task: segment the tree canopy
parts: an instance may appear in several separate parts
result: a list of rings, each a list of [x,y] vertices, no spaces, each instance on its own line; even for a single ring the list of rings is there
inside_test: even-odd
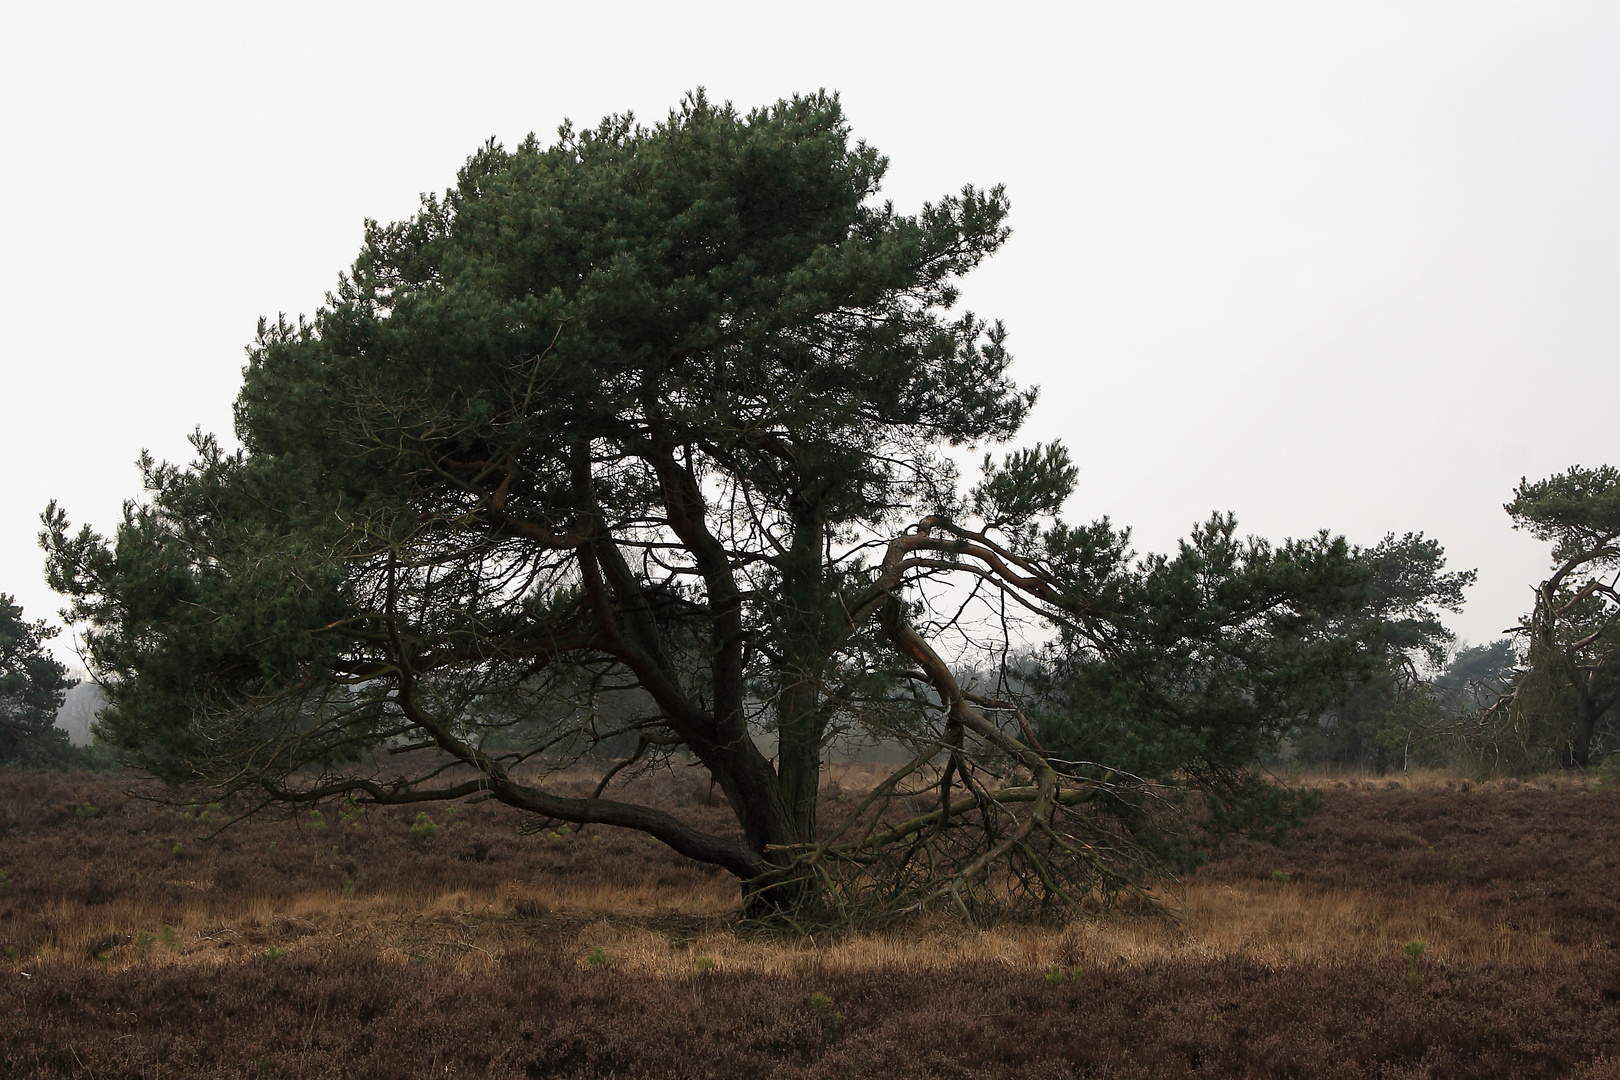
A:
[[[1474,694],[1492,684],[1492,662],[1497,670],[1512,663],[1506,643],[1480,649],[1465,648],[1450,656],[1455,637],[1437,618],[1435,608],[1459,610],[1464,589],[1474,581],[1474,572],[1446,573],[1443,549],[1435,541],[1411,533],[1399,539],[1391,535],[1364,555],[1374,569],[1365,611],[1375,618],[1367,645],[1383,654],[1383,662],[1370,672],[1359,673],[1339,691],[1329,691],[1317,721],[1294,728],[1287,737],[1291,762],[1378,771],[1408,767],[1414,759],[1423,764],[1436,764],[1445,756],[1435,738],[1437,723],[1478,702]]]
[[[1106,651],[1066,637],[1051,670],[1058,677],[1045,701],[1046,743],[1161,781],[1192,774],[1214,801],[1215,823],[1287,806],[1288,794],[1271,788],[1249,767],[1286,737],[1296,742],[1331,734],[1339,745],[1376,740],[1405,696],[1424,684],[1418,665],[1438,666],[1453,635],[1439,622],[1437,609],[1457,610],[1474,572],[1445,572],[1441,545],[1420,535],[1389,536],[1371,549],[1354,548],[1327,533],[1275,547],[1255,538],[1239,539],[1230,515],[1217,516],[1182,543],[1176,557],[1149,557],[1128,576],[1128,592],[1119,599],[1123,635]]]
[[[90,659],[113,693],[100,730],[159,776],[294,802],[339,796],[394,804],[486,794],[545,819],[632,827],[740,877],[752,910],[848,914],[950,902],[969,913],[1027,899],[1071,909],[1142,882],[1163,861],[1164,843],[1208,822],[1270,830],[1301,808],[1252,773],[1253,752],[1405,644],[1401,634],[1456,601],[1462,578],[1434,573],[1391,587],[1384,555],[1420,537],[1362,550],[1328,534],[1272,547],[1217,516],[1170,558],[1138,559],[1108,520],[1074,527],[1058,516],[1078,471],[1059,444],[985,457],[981,479],[964,491],[949,449],[1010,441],[1036,398],[1011,382],[1004,328],[958,308],[958,281],[1008,239],[1005,193],[968,187],[909,216],[877,198],[887,161],[852,135],[835,96],[798,97],[744,114],[697,95],[652,127],[624,118],[473,154],[452,189],[397,225],[371,224],[353,269],[310,321],[262,323],[236,407],[237,453],[199,433],[192,464],[141,462],[146,492],[109,539],[46,511],[50,580],[70,596]],[[620,777],[682,757],[703,766],[736,816],[736,834],[703,833],[664,809],[612,796]],[[906,763],[833,822],[817,819],[821,768],[832,747],[878,742],[903,750]],[[599,778],[590,797],[563,794],[554,778],[565,769]]]
[[[0,763],[31,767],[56,766],[74,757],[66,733],[54,726],[56,715],[75,680],[68,676],[66,667],[49,655],[44,644],[57,632],[42,621],[26,622],[21,608],[10,595],[0,593]]]
[[[1523,478],[1505,508],[1517,527],[1552,545],[1552,574],[1535,587],[1535,602],[1517,630],[1526,645],[1525,667],[1509,692],[1491,710],[1498,722],[1487,726],[1497,744],[1506,743],[1514,765],[1558,764],[1586,768],[1600,755],[1606,738],[1613,735],[1620,696],[1620,501],[1620,471],[1611,465],[1592,468],[1573,466],[1565,472],[1534,483]],[[1556,755],[1552,763],[1538,760],[1541,753]]]

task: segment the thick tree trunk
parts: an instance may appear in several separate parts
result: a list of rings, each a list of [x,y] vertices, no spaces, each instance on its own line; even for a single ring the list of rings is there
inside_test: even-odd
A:
[[[779,771],[772,771],[749,739],[750,753],[765,765],[762,772],[751,764],[745,775],[723,775],[723,770],[710,770],[721,785],[743,830],[748,847],[759,855],[763,864],[777,868],[777,872],[756,872],[741,881],[745,917],[765,920],[785,913],[804,910],[814,896],[816,883],[810,874],[792,865],[793,849],[804,840],[801,821],[792,812]]]
[[[779,754],[778,767],[783,801],[797,842],[808,842],[814,839],[817,825],[816,805],[819,789],[822,729],[818,710],[819,695],[813,681],[803,679],[782,692],[778,705]]]
[[[1600,701],[1596,700],[1588,687],[1577,686],[1577,714],[1570,743],[1569,764],[1577,768],[1589,768],[1592,763],[1592,746],[1596,733],[1598,722],[1612,705],[1614,700]]]
[[[801,502],[793,516],[794,535],[782,573],[783,649],[782,680],[775,711],[778,731],[778,770],[783,798],[797,842],[813,842],[817,831],[816,811],[825,720],[821,712],[822,680],[827,662],[827,601],[822,563],[823,528],[814,507]]]
[[[1566,764],[1575,768],[1584,769],[1590,766],[1591,744],[1595,726],[1596,717],[1592,714],[1591,703],[1588,696],[1581,688],[1577,687],[1576,700],[1576,713],[1569,745],[1569,759]]]

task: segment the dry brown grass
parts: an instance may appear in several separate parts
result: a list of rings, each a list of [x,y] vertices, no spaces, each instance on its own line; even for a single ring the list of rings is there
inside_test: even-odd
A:
[[[1424,940],[1434,961],[1545,963],[1568,950],[1551,941],[1552,925],[1506,928],[1498,911],[1457,908],[1453,887],[1409,883],[1401,890],[1333,885],[1305,889],[1292,880],[1216,880],[1202,874],[1161,893],[1163,915],[1109,914],[1064,927],[1018,924],[971,931],[946,912],[883,932],[837,933],[799,941],[738,931],[736,885],[725,876],[641,872],[648,864],[665,871],[668,854],[642,837],[596,830],[582,837],[548,842],[587,850],[582,861],[619,872],[557,876],[546,866],[514,867],[514,876],[488,875],[478,886],[447,887],[432,875],[403,874],[401,886],[378,892],[344,885],[292,892],[219,887],[209,864],[174,863],[144,889],[132,855],[103,849],[91,876],[126,880],[129,888],[89,897],[45,890],[31,916],[48,930],[26,955],[44,962],[96,962],[106,965],[225,963],[257,951],[371,951],[396,959],[429,956],[482,966],[542,934],[558,952],[583,958],[600,948],[621,968],[651,977],[685,977],[699,958],[709,970],[783,974],[805,969],[926,973],[970,962],[1023,970],[1178,961],[1247,961],[1273,966],[1389,956],[1408,940]],[[1515,792],[1590,793],[1595,784],[1582,776],[1476,782],[1445,773],[1417,771],[1392,778],[1320,773],[1297,779],[1332,793],[1461,795],[1496,798]],[[271,843],[314,845],[292,822],[264,822],[233,854]],[[830,770],[831,790],[858,791],[881,775],[881,767],[859,763]],[[112,823],[66,816],[85,800],[63,801],[58,815],[65,830],[88,834]],[[125,802],[123,809],[143,819],[174,812]],[[429,845],[396,846],[395,859],[423,858]],[[116,804],[104,781],[86,780],[95,799]],[[147,828],[131,846],[143,854]],[[626,875],[622,863],[642,861]]]
[[[1391,773],[1375,773],[1354,769],[1317,769],[1278,774],[1280,779],[1290,784],[1324,790],[1451,792],[1509,792],[1519,790],[1565,791],[1598,790],[1603,786],[1595,775],[1581,772],[1555,773],[1525,778],[1503,777],[1480,779],[1460,771],[1429,768],[1414,768],[1406,771]]]
[[[1503,960],[1538,968],[1568,958],[1568,950],[1538,933],[1521,933],[1450,911],[1443,896],[1415,892],[1406,903],[1390,903],[1360,891],[1334,889],[1307,891],[1266,883],[1245,887],[1196,881],[1167,903],[1167,916],[1105,915],[1063,927],[1020,925],[971,930],[946,913],[886,932],[837,935],[824,943],[752,937],[723,926],[696,935],[672,951],[667,933],[607,917],[581,928],[575,936],[575,951],[583,956],[593,947],[605,948],[625,969],[652,976],[679,977],[691,974],[694,956],[708,958],[717,969],[782,975],[804,970],[807,963],[829,972],[880,971],[917,974],[943,971],[962,965],[994,965],[1027,972],[1182,961],[1255,963],[1270,967],[1394,957],[1409,940],[1426,941],[1426,956],[1435,962],[1479,963]]]
[[[775,938],[738,926],[736,884],[637,836],[608,831],[518,837],[515,816],[492,804],[467,808],[428,842],[410,838],[408,814],[249,823],[214,837],[176,809],[125,798],[107,778],[0,774],[0,866],[10,877],[0,894],[0,966],[26,1022],[0,1041],[0,1071],[35,1077],[84,1074],[76,1032],[127,1017],[239,1000],[246,1011],[395,1016],[447,1068],[482,1045],[467,1026],[419,1028],[420,1010],[486,1010],[500,1053],[488,1058],[487,1075],[661,1075],[658,1044],[724,1014],[738,1056],[688,1061],[689,1075],[843,1075],[844,1066],[925,1044],[932,1048],[894,1075],[945,1075],[948,1061],[977,1061],[971,1075],[1275,1075],[1620,1075],[1620,968],[1617,951],[1620,798],[1577,777],[1479,784],[1444,775],[1308,777],[1325,791],[1326,806],[1288,851],[1242,844],[1162,897],[1168,915],[1113,913],[1063,927],[1008,923],[977,932],[939,913],[884,932]],[[532,984],[590,1038],[550,1034],[567,1069],[510,1033]],[[208,1006],[184,1036],[196,1063],[245,1053],[259,1036]],[[291,1075],[341,1075],[370,1042],[309,1041]],[[123,1057],[101,1058],[105,1075],[138,1075],[163,1040],[109,1027]],[[676,777],[653,795],[715,828],[724,820],[702,786]],[[939,1006],[927,988],[948,986],[976,1012],[968,1043],[930,1023]],[[858,765],[829,776],[828,811],[869,779]],[[1402,945],[1424,940],[1421,987],[1408,986]],[[804,1006],[812,990],[837,999],[839,1023]],[[174,1075],[217,1075],[202,1063]]]
[[[1424,940],[1432,962],[1477,963],[1506,961],[1535,968],[1568,959],[1571,951],[1537,930],[1518,931],[1453,912],[1444,896],[1417,890],[1402,904],[1354,890],[1303,890],[1271,883],[1238,886],[1195,881],[1167,904],[1167,916],[1107,915],[1062,927],[1014,924],[973,931],[945,912],[886,932],[842,933],[797,939],[739,931],[733,921],[735,891],[724,887],[687,891],[537,886],[516,881],[487,892],[458,890],[436,895],[348,898],[318,892],[289,898],[241,897],[188,903],[177,912],[138,902],[117,902],[90,909],[62,900],[41,913],[61,931],[33,955],[34,962],[100,963],[106,967],[232,963],[274,950],[330,957],[341,952],[372,953],[401,962],[429,957],[479,971],[542,936],[583,967],[595,949],[604,949],[615,967],[644,977],[685,978],[696,969],[786,975],[805,971],[923,973],[969,965],[993,965],[1026,972],[1179,961],[1256,963],[1269,967],[1393,957],[1408,940]]]

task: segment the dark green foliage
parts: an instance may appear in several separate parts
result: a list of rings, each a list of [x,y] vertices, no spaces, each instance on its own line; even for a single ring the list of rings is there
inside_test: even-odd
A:
[[[1495,700],[1510,687],[1519,662],[1519,656],[1511,639],[1504,638],[1487,645],[1469,646],[1457,650],[1442,673],[1434,679],[1434,687],[1452,710],[1462,710]]]
[[[68,742],[67,735],[53,724],[67,692],[77,681],[68,677],[66,667],[49,655],[44,644],[57,632],[42,622],[24,622],[22,609],[10,595],[0,594],[0,764],[23,767],[61,767],[76,764],[80,756]]]
[[[1420,673],[1415,666],[1399,662],[1351,685],[1330,713],[1291,732],[1286,741],[1289,762],[1333,766],[1371,772],[1471,764],[1468,740],[1478,733],[1481,712],[1501,700],[1519,674],[1520,655],[1511,639],[1502,639],[1490,644],[1460,648],[1437,674]]]
[[[1417,760],[1459,763],[1481,774],[1533,774],[1551,769],[1592,766],[1620,747],[1620,545],[1620,471],[1608,465],[1590,469],[1577,466],[1540,482],[1521,481],[1506,508],[1516,527],[1553,546],[1550,576],[1535,587],[1535,606],[1521,620],[1514,638],[1458,652],[1445,672],[1387,712],[1377,737],[1387,752],[1404,746]]]
[[[1374,771],[1405,768],[1413,764],[1437,764],[1445,756],[1431,736],[1438,720],[1461,709],[1463,696],[1485,688],[1468,685],[1470,664],[1477,667],[1481,659],[1469,650],[1448,661],[1446,651],[1454,636],[1439,621],[1435,609],[1458,611],[1464,589],[1474,578],[1473,572],[1443,574],[1444,554],[1434,541],[1411,535],[1398,540],[1392,536],[1363,554],[1374,574],[1367,614],[1385,620],[1380,637],[1369,641],[1377,661],[1350,675],[1334,694],[1331,706],[1313,722],[1296,726],[1286,737],[1292,761]]]
[[[1518,528],[1553,546],[1551,576],[1537,586],[1534,609],[1520,622],[1525,662],[1511,689],[1485,712],[1481,733],[1471,740],[1473,753],[1489,768],[1522,772],[1557,765],[1586,768],[1620,747],[1620,541],[1620,470],[1608,465],[1591,469],[1575,466],[1564,473],[1533,483],[1522,479],[1506,509]]]
[[[1275,786],[1253,770],[1254,763],[1286,737],[1315,736],[1325,714],[1345,718],[1410,664],[1412,654],[1432,654],[1448,637],[1435,609],[1456,610],[1473,572],[1445,573],[1443,552],[1434,541],[1411,535],[1363,550],[1326,534],[1274,547],[1256,538],[1240,539],[1231,516],[1217,516],[1194,532],[1173,558],[1157,556],[1115,572],[1109,599],[1119,612],[1107,637],[1066,634],[1046,683],[1039,728],[1046,749],[1101,769],[1124,771],[1146,782],[1122,810],[1133,813],[1186,787],[1203,795],[1207,838],[1238,832],[1276,840],[1315,807],[1314,796]],[[1199,833],[1182,832],[1162,839],[1185,858],[1197,855]]]
[[[1574,465],[1564,473],[1534,483],[1522,478],[1514,493],[1514,499],[1504,507],[1514,522],[1514,527],[1529,532],[1534,538],[1553,544],[1552,558],[1558,565],[1574,560],[1594,571],[1612,567],[1620,554],[1611,550],[1620,534],[1620,469],[1606,465],[1589,469]]]

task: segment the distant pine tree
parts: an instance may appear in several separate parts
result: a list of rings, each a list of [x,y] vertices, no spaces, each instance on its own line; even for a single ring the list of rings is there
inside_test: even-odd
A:
[[[21,608],[10,594],[0,594],[0,764],[28,767],[58,766],[71,762],[75,751],[65,732],[55,725],[57,714],[75,681],[68,676],[66,667],[46,653],[44,643],[57,632],[42,621],[25,622]]]

